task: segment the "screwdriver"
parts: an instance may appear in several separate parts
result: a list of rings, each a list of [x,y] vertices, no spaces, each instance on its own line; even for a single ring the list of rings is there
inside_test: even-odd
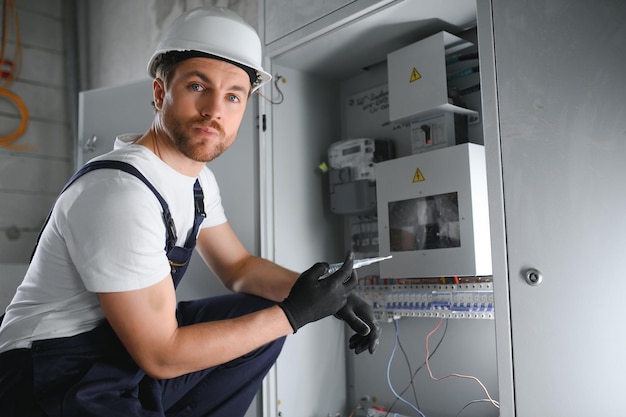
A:
[[[392,258],[392,255],[387,255],[389,256],[374,257],[355,260],[353,262],[353,269],[357,269],[361,267],[369,265],[383,261]],[[320,277],[320,279],[324,279],[338,270],[344,265],[343,261],[338,263],[334,263],[329,265],[329,269],[327,273]]]

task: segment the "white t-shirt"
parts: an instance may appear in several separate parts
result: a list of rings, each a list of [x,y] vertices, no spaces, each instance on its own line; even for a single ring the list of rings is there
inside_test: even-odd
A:
[[[104,318],[96,293],[126,291],[148,287],[160,281],[171,272],[165,249],[166,232],[162,216],[162,207],[152,191],[136,177],[117,169],[99,169],[82,176],[58,198],[47,226],[42,234],[36,254],[6,313],[0,332],[0,352],[15,348],[30,347],[32,341],[76,335],[94,329]],[[183,246],[193,225],[194,215],[193,186],[196,178],[183,175],[166,164],[144,146],[132,144],[139,136],[124,135],[117,138],[114,150],[95,159],[117,160],[129,163],[137,168],[167,201],[177,232],[177,246]],[[226,222],[218,187],[213,173],[206,166],[198,177],[203,190],[206,216],[200,228],[215,226]]]

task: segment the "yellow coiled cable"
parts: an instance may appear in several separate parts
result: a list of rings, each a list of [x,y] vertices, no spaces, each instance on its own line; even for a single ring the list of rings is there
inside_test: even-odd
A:
[[[0,96],[5,98],[12,102],[19,111],[20,121],[18,127],[7,135],[0,135],[0,146],[14,150],[23,150],[32,148],[31,146],[25,145],[14,145],[13,143],[25,133],[29,122],[29,113],[27,108],[22,99],[16,94],[7,88],[20,74],[22,65],[22,50],[17,11],[13,0],[3,0],[3,16],[2,37],[0,53],[0,68],[3,74],[5,66],[11,69],[5,79],[0,86]],[[5,53],[7,41],[7,34],[10,14],[12,14],[16,34],[14,56],[13,62],[5,61]]]

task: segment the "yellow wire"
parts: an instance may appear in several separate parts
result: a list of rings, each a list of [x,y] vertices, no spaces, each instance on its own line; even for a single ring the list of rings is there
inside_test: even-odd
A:
[[[5,136],[0,136],[0,146],[14,150],[23,150],[30,149],[33,147],[26,145],[12,145],[16,140],[24,134],[28,125],[29,117],[28,110],[24,103],[18,95],[9,90],[0,87],[0,97],[4,97],[13,102],[20,112],[20,118],[21,118],[19,126],[12,132]]]
[[[13,0],[4,0],[3,5],[3,13],[2,42],[0,50],[0,65],[4,65],[5,61],[5,54],[7,39],[8,18],[9,12],[13,12],[14,24],[16,33],[16,37],[13,63],[13,67],[8,77],[0,86],[0,97],[5,97],[15,105],[19,111],[20,115],[20,123],[16,129],[7,135],[0,136],[0,146],[14,150],[24,150],[33,148],[32,146],[24,145],[13,145],[13,143],[25,133],[29,122],[29,113],[27,107],[19,96],[6,88],[19,77],[22,67],[22,51],[18,17],[16,8]]]

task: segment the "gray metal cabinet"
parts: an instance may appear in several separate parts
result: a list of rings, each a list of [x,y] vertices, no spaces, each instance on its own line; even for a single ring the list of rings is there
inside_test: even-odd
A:
[[[263,39],[268,53],[272,54],[280,50],[289,49],[294,45],[314,38],[353,19],[357,16],[369,12],[394,1],[395,0],[322,0],[318,1],[302,0],[260,0],[261,22]]]
[[[276,40],[336,11],[341,8],[355,1],[356,0],[325,0],[313,2],[306,0],[275,0],[271,1],[266,1],[264,6],[265,12],[265,41],[268,45]]]
[[[502,1],[478,0],[478,13],[484,117],[492,224],[501,412],[501,416],[535,417],[540,416],[624,416],[622,377],[626,370],[626,331],[621,321],[626,282],[622,279],[626,241],[626,198],[623,191],[626,174],[626,86],[622,72],[626,62],[623,52],[626,39],[626,8],[622,1]]]
[[[117,86],[88,90],[79,93],[78,138],[76,161],[78,168],[92,158],[112,150],[116,136],[123,133],[143,133],[149,128],[153,118],[151,78]]]
[[[623,77],[626,9],[622,0],[584,1],[551,0],[476,0],[476,16],[481,69],[482,118],[488,175],[496,314],[496,330],[499,412],[501,417],[623,416],[621,376],[626,372],[626,333],[620,321],[626,283],[622,278],[622,262],[626,239],[626,199],[622,190],[626,172],[626,87]],[[268,68],[286,77],[285,98],[290,105],[280,108],[261,101],[261,112],[267,115],[267,129],[261,132],[261,166],[266,180],[260,193],[265,253],[300,268],[310,261],[304,253],[325,257],[337,251],[326,246],[332,243],[337,224],[323,227],[326,216],[323,206],[309,197],[322,189],[313,170],[325,146],[341,132],[337,97],[328,96],[328,84],[354,76],[359,69],[384,61],[385,54],[427,33],[429,28],[417,25],[442,16],[452,22],[463,4],[408,0],[388,2],[365,13],[334,19],[346,10],[346,6],[330,14],[330,21],[319,19],[267,44]],[[289,244],[294,234],[316,237],[297,249]],[[438,9],[437,15],[418,18],[419,12]],[[310,223],[302,227],[302,217]]]
[[[464,0],[445,1],[401,1],[369,2],[373,5],[312,32],[309,26],[266,47],[266,67],[274,75],[287,81],[279,84],[285,99],[279,104],[271,104],[268,99],[280,97],[274,85],[265,86],[262,92],[267,98],[259,101],[263,121],[260,134],[262,254],[294,270],[303,270],[318,260],[333,261],[341,260],[347,247],[343,219],[330,212],[327,179],[315,168],[327,157],[328,145],[343,138],[342,81],[380,73],[388,53],[443,29],[454,29],[458,32],[474,26],[476,13],[475,4]],[[346,333],[343,324],[332,318],[305,327],[289,338],[276,365],[267,378],[263,392],[263,416],[311,416],[346,415],[363,393],[375,395],[390,391],[384,384],[385,374],[380,372],[389,358],[393,336],[393,325],[388,323],[385,330],[387,340],[374,358],[362,353],[357,359],[346,347]],[[488,386],[495,385],[494,333],[490,323],[468,323],[467,328],[454,332],[461,344],[467,343],[480,352],[475,357],[468,353],[479,372],[485,372]],[[459,405],[462,395],[451,401],[447,392],[440,389],[436,395],[425,389],[422,394],[432,406],[447,414],[457,412],[466,402]],[[417,325],[421,335],[429,332],[422,327],[434,325],[429,321],[416,321],[404,324],[409,335]],[[366,87],[359,82],[358,92],[387,82],[385,77]],[[456,354],[446,358],[446,366],[460,358]],[[411,343],[422,348],[424,339],[414,338]],[[498,411],[494,408],[480,415],[494,415]],[[485,335],[475,344],[474,337]],[[361,386],[363,381],[371,383],[365,388]]]

